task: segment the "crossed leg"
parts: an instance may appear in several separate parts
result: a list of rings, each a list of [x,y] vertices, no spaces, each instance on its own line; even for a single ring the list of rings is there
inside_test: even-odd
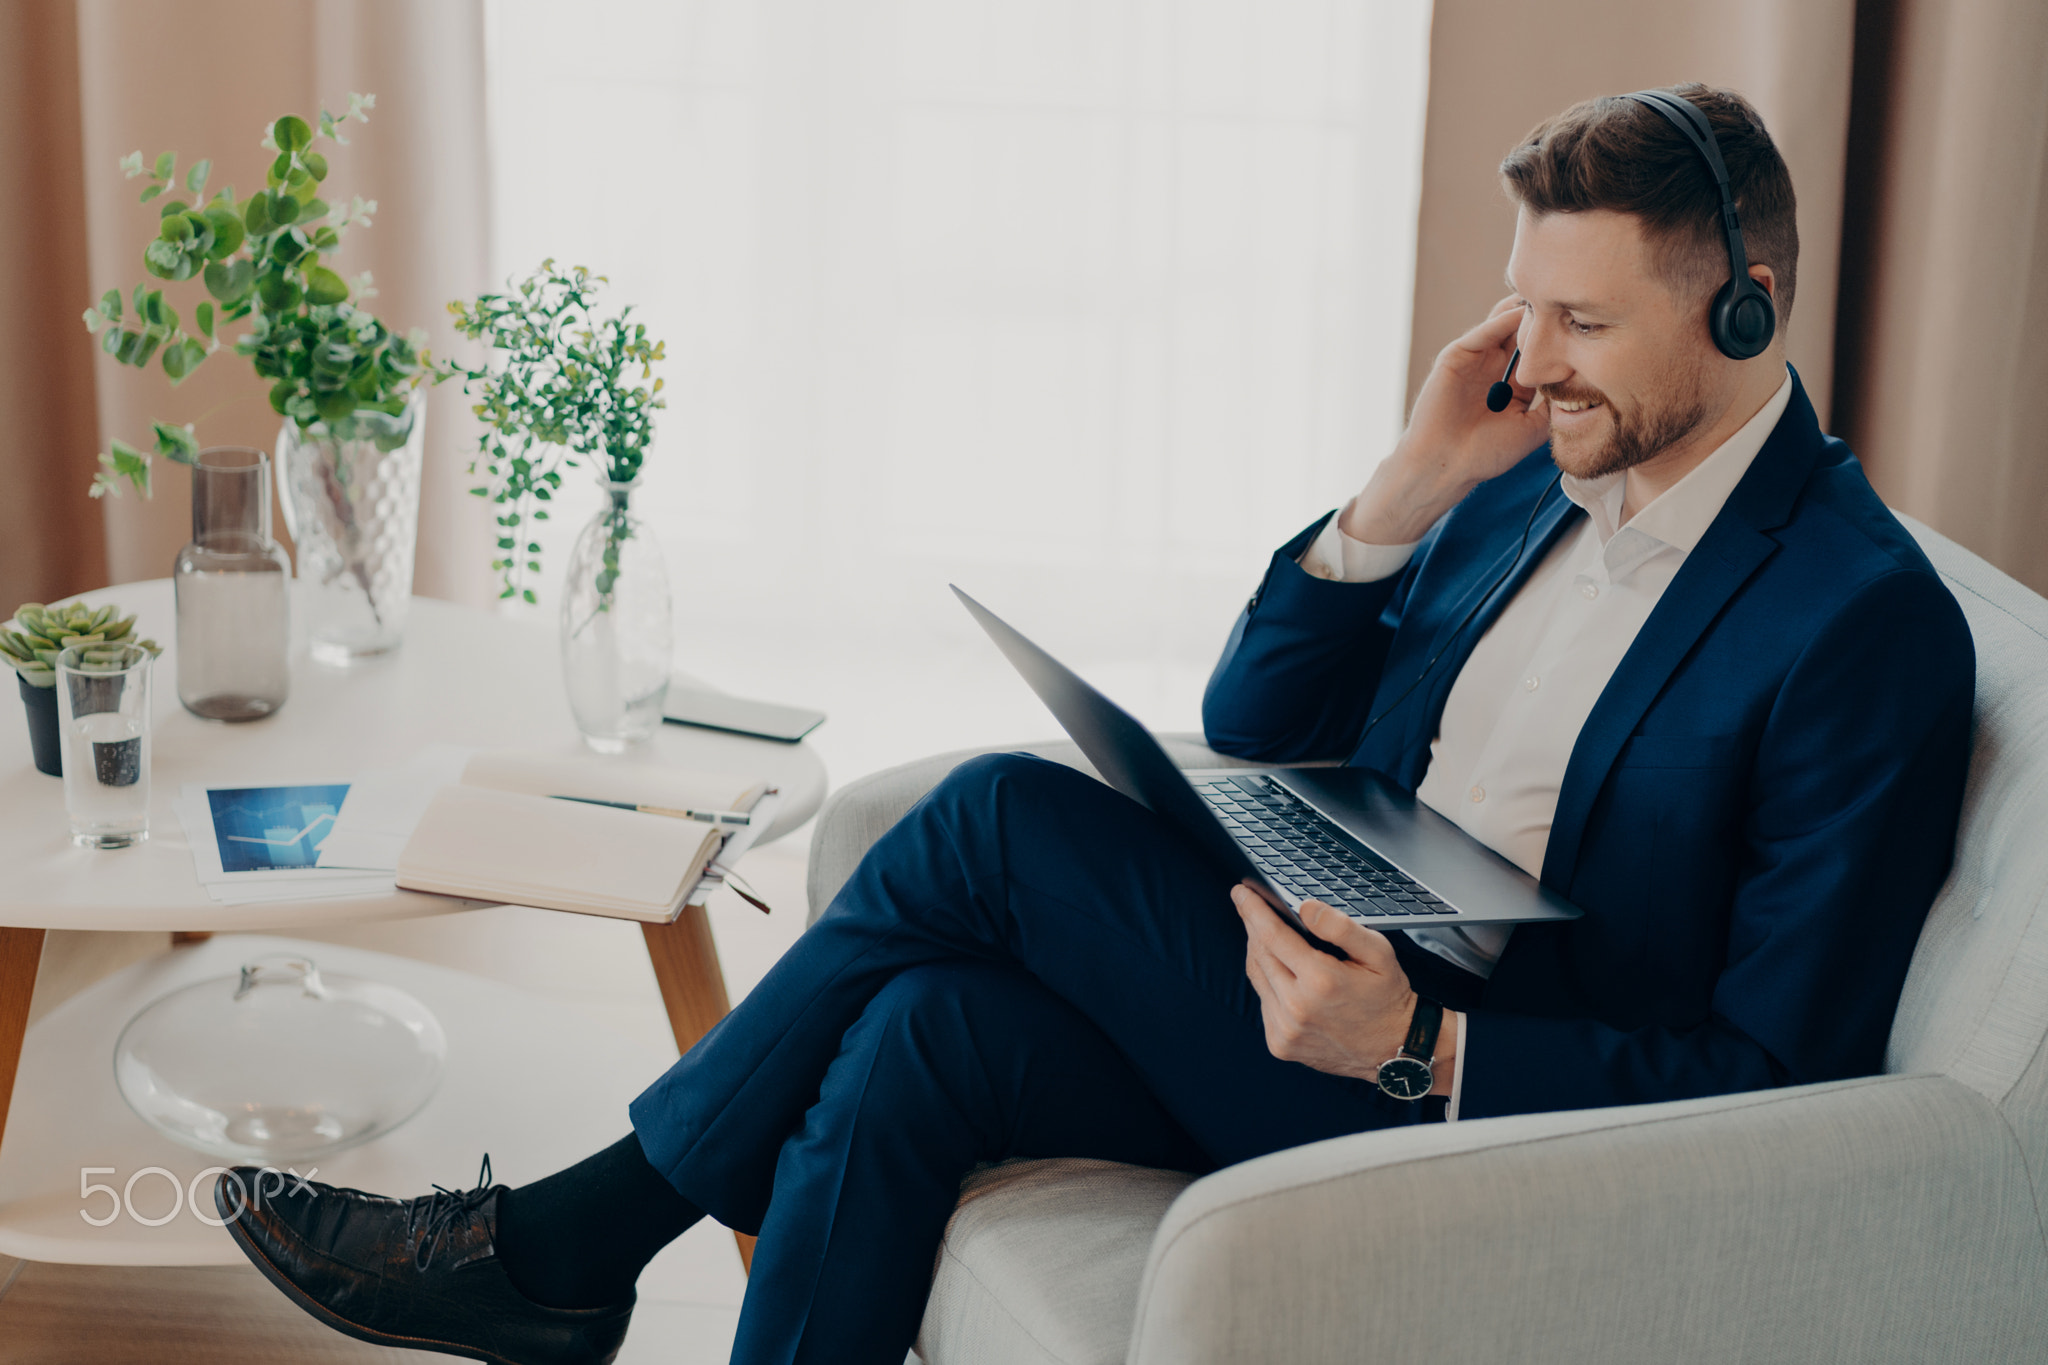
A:
[[[963,1175],[977,1162],[1015,1156],[1083,1156],[1204,1170],[1338,1134],[1416,1121],[1441,1109],[1394,1103],[1368,1083],[1277,1060],[1267,1051],[1257,998],[1243,975],[1245,940],[1223,876],[1155,815],[1081,773],[1026,756],[1002,755],[965,762],[877,842],[830,908],[738,1007],[631,1107],[645,1156],[689,1200],[735,1229],[761,1232],[734,1360],[900,1360],[917,1329],[936,1247]]]
[[[1071,1156],[1182,1170],[1206,1170],[1208,1158],[1147,1092],[1141,1078],[1098,1028],[1020,968],[965,962],[911,967],[884,986],[848,1032],[801,1127],[783,1143],[733,1356],[735,1361],[899,1362],[917,1333],[939,1244],[965,1174],[979,1162],[1018,1156]]]

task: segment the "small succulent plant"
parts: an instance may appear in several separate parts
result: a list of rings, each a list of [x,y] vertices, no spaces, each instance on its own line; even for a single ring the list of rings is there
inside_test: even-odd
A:
[[[58,654],[71,645],[87,647],[81,661],[89,672],[97,665],[110,672],[119,670],[126,646],[138,645],[156,656],[162,649],[154,640],[134,638],[135,616],[119,617],[119,609],[110,603],[94,608],[80,601],[55,607],[26,602],[15,611],[12,629],[0,629],[0,654],[31,686],[54,687],[56,679],[55,664]]]

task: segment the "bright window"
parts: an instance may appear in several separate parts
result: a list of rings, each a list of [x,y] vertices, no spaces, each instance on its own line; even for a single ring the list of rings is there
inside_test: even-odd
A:
[[[1398,433],[1404,384],[1430,5],[1416,0],[495,0],[492,22],[494,276],[525,272],[547,256],[599,270],[668,345],[668,394],[641,502],[662,536],[677,596],[678,666],[734,690],[825,707],[834,717],[817,739],[838,779],[945,747],[1052,736],[1057,729],[945,590],[957,581],[1160,729],[1197,729],[1200,686],[1273,547],[1355,490]],[[555,574],[596,494],[579,485],[546,541]]]

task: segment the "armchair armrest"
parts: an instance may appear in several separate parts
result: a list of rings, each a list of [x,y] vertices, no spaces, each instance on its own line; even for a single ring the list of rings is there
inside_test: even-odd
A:
[[[1244,1163],[1195,1183],[1162,1222],[1148,1261],[1130,1353],[1130,1365],[1190,1365],[1264,1358],[1300,1365],[1512,1359],[1523,1362],[2032,1360],[2048,1333],[2048,1250],[2022,1153],[1995,1105],[1942,1076],[1891,1076],[1666,1104],[1488,1120],[1345,1137]]]

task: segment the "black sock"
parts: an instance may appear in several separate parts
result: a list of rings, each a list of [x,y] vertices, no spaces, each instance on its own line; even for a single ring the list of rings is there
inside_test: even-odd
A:
[[[500,1194],[497,1209],[496,1254],[516,1289],[535,1304],[563,1309],[608,1307],[626,1300],[642,1270],[655,1254],[704,1216],[647,1161],[635,1133],[630,1134],[591,1157],[539,1181]]]

